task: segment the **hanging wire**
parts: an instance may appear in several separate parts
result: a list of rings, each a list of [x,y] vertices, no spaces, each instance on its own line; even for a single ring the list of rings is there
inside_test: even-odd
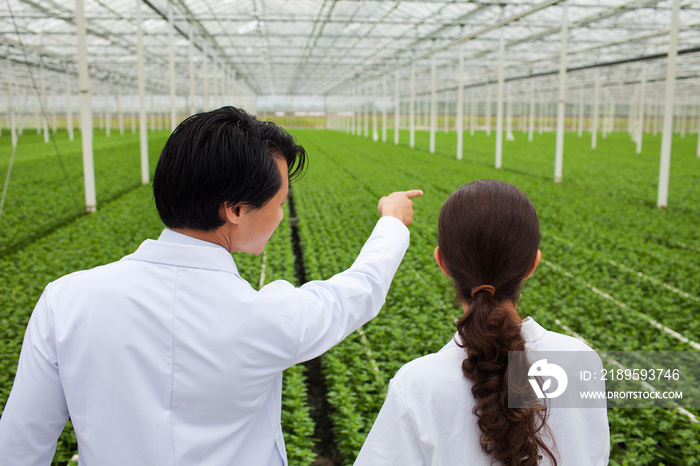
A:
[[[5,1],[17,36],[17,40],[24,59],[34,92],[39,101],[42,115],[47,126],[49,122],[47,110],[45,107],[45,103],[40,96],[37,84],[33,73],[29,64],[28,60],[15,19],[14,15],[11,8],[9,0]],[[78,201],[72,186],[56,141],[52,131],[47,131],[51,140],[63,174],[65,181],[70,193],[73,202],[77,211],[82,214],[83,210]],[[0,207],[0,216],[4,205],[7,190],[9,183],[11,170],[16,150],[16,146],[13,150],[3,191]],[[9,61],[9,46],[7,57]]]

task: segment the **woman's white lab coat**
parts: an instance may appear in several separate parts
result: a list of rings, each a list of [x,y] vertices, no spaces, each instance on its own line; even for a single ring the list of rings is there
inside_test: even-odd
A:
[[[482,452],[479,441],[480,435],[473,410],[475,402],[471,392],[471,384],[462,373],[461,364],[466,356],[465,349],[458,346],[453,339],[438,352],[411,361],[400,369],[390,383],[386,400],[355,462],[355,466],[491,466],[491,459]],[[610,450],[609,429],[604,399],[596,403],[598,407],[576,408],[550,408],[547,423],[556,442],[558,465],[563,466],[599,466],[607,464]],[[563,351],[589,353],[599,363],[600,359],[590,348],[577,339],[546,330],[529,317],[522,323],[521,330],[528,351],[545,352]]]

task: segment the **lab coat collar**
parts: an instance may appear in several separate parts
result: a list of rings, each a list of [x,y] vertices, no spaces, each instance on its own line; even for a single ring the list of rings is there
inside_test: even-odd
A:
[[[164,241],[172,243],[184,244],[189,245],[210,247],[217,248],[224,248],[221,245],[214,243],[202,240],[194,237],[183,234],[167,228],[162,231],[160,237],[159,235],[158,241]]]
[[[547,330],[540,325],[531,317],[527,317],[522,321],[521,328],[521,333],[525,341],[529,343],[537,340],[543,336],[547,331]]]
[[[224,271],[240,276],[232,255],[222,247],[211,247],[200,245],[194,245],[170,242],[169,241],[146,239],[133,254],[124,257],[123,260],[137,260],[168,265]]]

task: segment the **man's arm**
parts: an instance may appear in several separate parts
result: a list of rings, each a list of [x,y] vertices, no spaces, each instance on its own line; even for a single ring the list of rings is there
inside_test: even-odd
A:
[[[344,339],[353,331],[377,315],[385,300],[391,282],[409,245],[409,232],[406,226],[412,222],[413,214],[411,198],[422,195],[421,191],[416,190],[391,194],[379,200],[378,211],[382,216],[354,263],[349,269],[325,281],[313,281],[303,285],[300,289],[299,302],[299,346],[293,364],[311,359],[320,355]]]
[[[57,440],[68,419],[68,410],[59,375],[54,334],[54,322],[48,303],[49,285],[34,309],[25,334],[18,367],[12,390],[0,418],[0,464],[5,464],[34,466],[51,464],[55,450]]]

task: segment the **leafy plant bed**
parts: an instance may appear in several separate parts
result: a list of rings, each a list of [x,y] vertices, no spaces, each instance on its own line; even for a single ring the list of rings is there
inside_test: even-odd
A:
[[[415,223],[411,227],[411,246],[394,280],[385,305],[379,316],[323,357],[336,438],[345,465],[352,463],[383,401],[389,379],[406,361],[440,349],[454,334],[453,321],[462,311],[453,305],[454,291],[433,263],[432,251],[436,244],[437,215],[444,199],[460,185],[478,178],[499,178],[517,185],[529,195],[538,209],[543,235],[541,247],[546,261],[526,284],[518,308],[552,330],[583,335],[597,350],[696,350],[692,346],[649,324],[649,318],[697,342],[700,334],[692,316],[698,313],[698,234],[700,194],[689,189],[688,181],[700,177],[700,168],[693,151],[683,152],[684,144],[675,145],[670,198],[679,201],[666,210],[656,209],[654,187],[659,154],[636,156],[625,134],[614,134],[599,143],[600,152],[590,151],[585,142],[567,137],[565,161],[569,174],[562,185],[552,183],[554,137],[545,133],[530,145],[525,141],[504,144],[504,170],[492,169],[494,139],[478,133],[474,138],[465,137],[465,159],[454,160],[454,134],[439,134],[436,154],[427,153],[427,133],[419,131],[415,150],[330,131],[295,131],[311,156],[309,174],[296,185],[300,234],[309,276],[323,279],[349,266],[375,223],[377,198],[394,190],[422,188],[426,196],[415,201]],[[686,464],[700,456],[696,443],[677,440],[700,435],[699,426],[677,410],[610,410],[612,438],[611,464]]]

